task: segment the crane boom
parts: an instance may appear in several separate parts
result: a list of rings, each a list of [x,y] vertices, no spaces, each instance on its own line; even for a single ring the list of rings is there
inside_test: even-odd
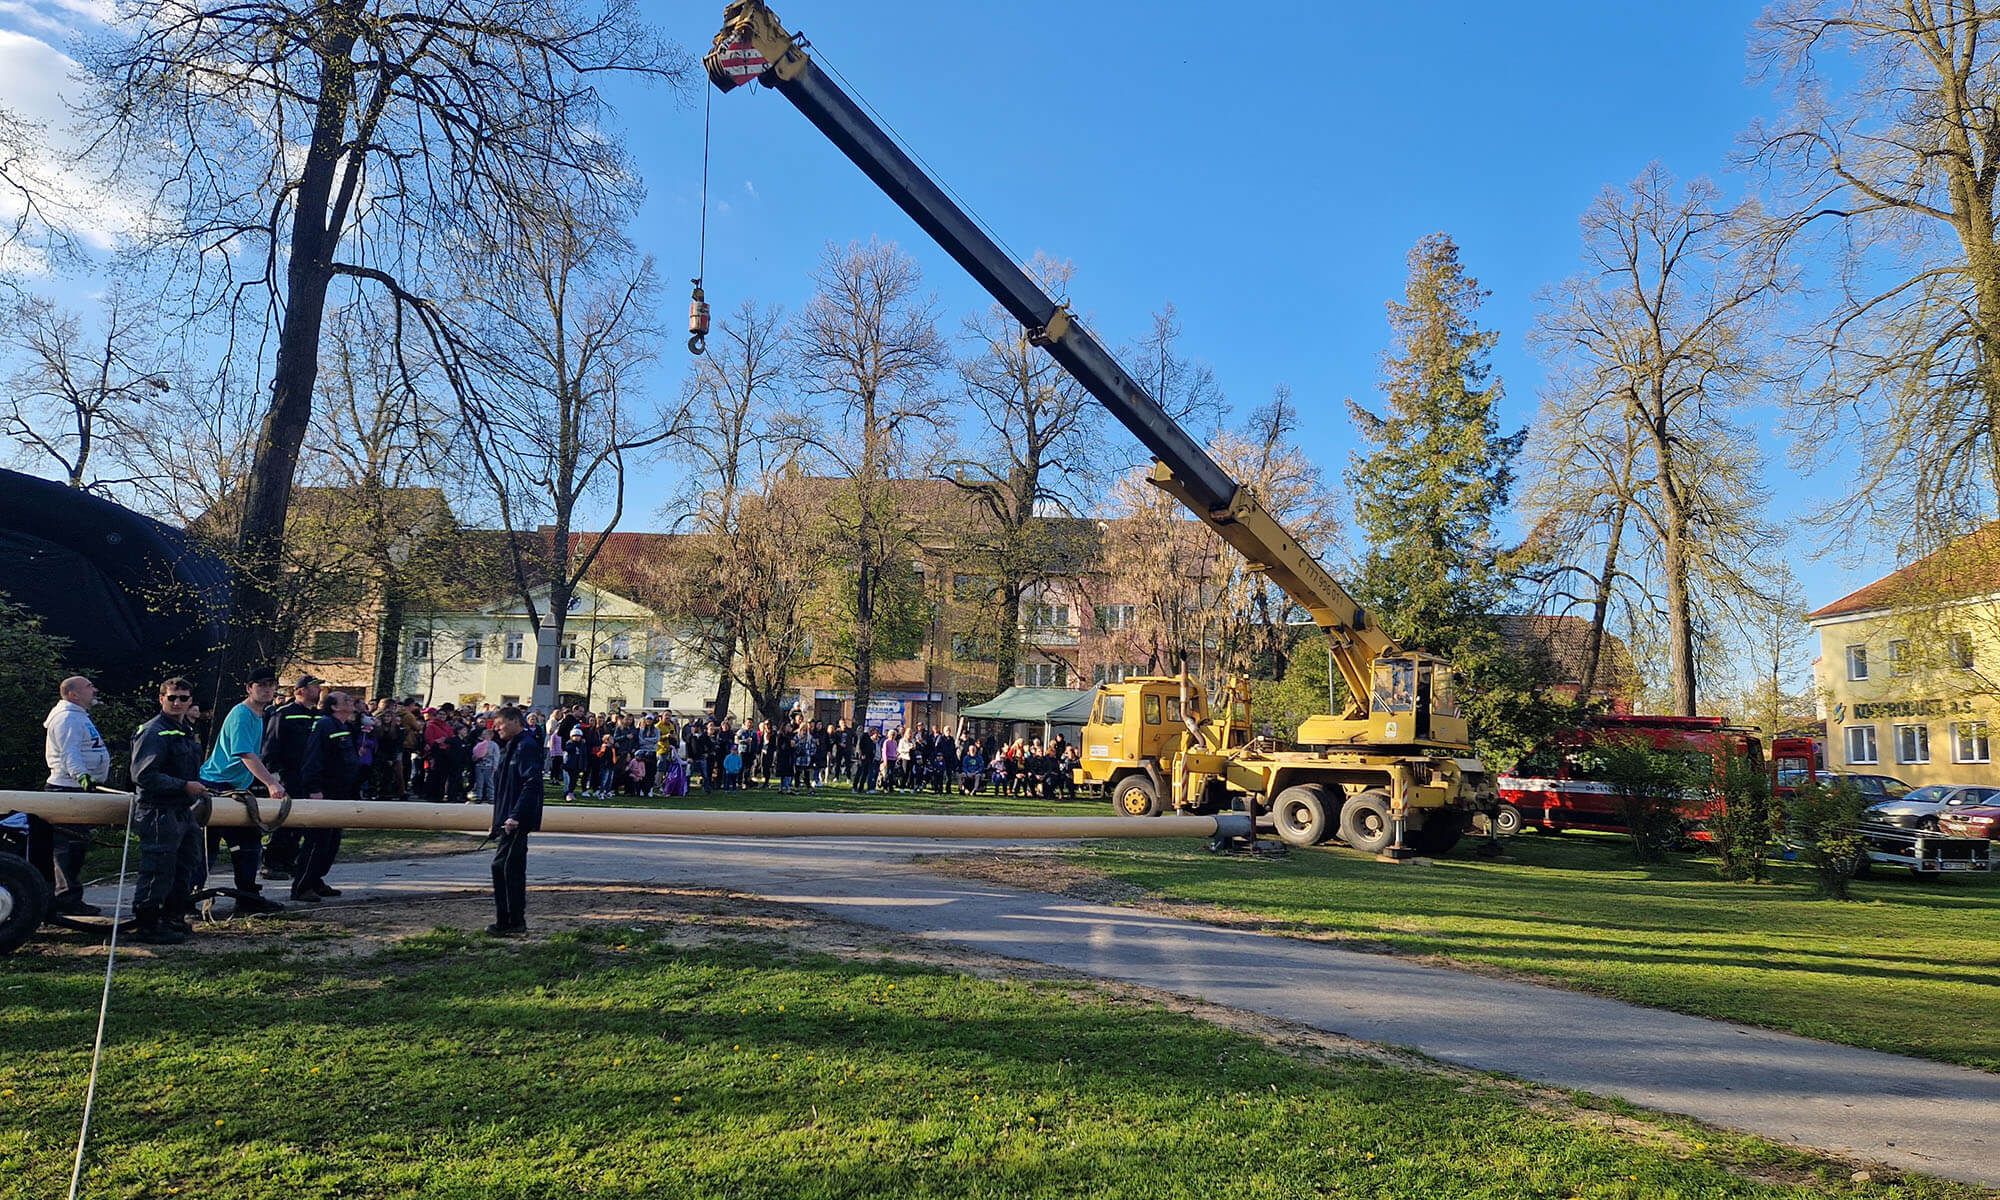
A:
[[[1044,292],[807,54],[807,43],[786,31],[761,0],[734,0],[725,10],[724,25],[704,62],[713,85],[723,91],[757,80],[782,94],[953,258],[1076,379],[1157,459],[1148,480],[1172,495],[1306,611],[1327,634],[1350,697],[1349,717],[1367,714],[1371,663],[1382,654],[1395,652],[1397,646],[1249,489],[1237,484],[1065,308]]]

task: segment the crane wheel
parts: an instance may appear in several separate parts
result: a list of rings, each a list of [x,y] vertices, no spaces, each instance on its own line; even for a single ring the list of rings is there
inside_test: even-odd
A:
[[[1367,791],[1349,798],[1340,811],[1339,832],[1342,840],[1354,849],[1370,853],[1380,853],[1391,845],[1393,834],[1387,795],[1380,791]]]
[[[1324,841],[1333,832],[1336,809],[1330,805],[1327,788],[1316,784],[1297,784],[1282,790],[1272,803],[1271,810],[1274,829],[1282,841],[1293,846],[1312,846]]]
[[[24,857],[0,850],[0,956],[9,953],[29,938],[42,922],[51,898],[47,882]]]
[[[1469,814],[1453,809],[1429,809],[1425,813],[1421,827],[1407,832],[1406,843],[1420,854],[1436,856],[1447,853],[1459,843],[1469,824]]]
[[[1487,817],[1493,835],[1499,837],[1511,837],[1520,833],[1524,825],[1524,818],[1519,808],[1510,804],[1501,804]]]
[[[1111,790],[1112,803],[1115,813],[1129,817],[1152,817],[1160,815],[1162,810],[1157,788],[1147,775],[1134,773],[1126,775],[1113,783]]]

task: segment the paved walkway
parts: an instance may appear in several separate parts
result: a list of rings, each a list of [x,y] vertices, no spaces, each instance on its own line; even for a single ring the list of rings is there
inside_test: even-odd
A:
[[[530,850],[529,921],[534,923],[534,883],[612,883],[725,889],[805,906],[887,929],[1160,989],[1369,1041],[1412,1048],[1441,1061],[1630,1101],[1787,1143],[2000,1188],[2000,1075],[1826,1043],[1279,936],[1223,929],[1133,910],[930,875],[909,864],[912,854],[977,851],[984,845],[913,840],[658,839],[539,835]],[[350,899],[490,886],[486,857],[469,855],[339,866],[336,881]]]

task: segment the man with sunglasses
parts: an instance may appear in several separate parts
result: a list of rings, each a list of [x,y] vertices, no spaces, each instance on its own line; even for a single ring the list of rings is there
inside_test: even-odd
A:
[[[205,874],[205,851],[200,827],[190,810],[209,791],[200,779],[204,755],[198,739],[183,718],[194,697],[189,681],[176,676],[162,683],[159,693],[160,713],[140,728],[133,743],[131,767],[137,799],[132,824],[140,842],[140,859],[133,908],[137,929],[132,938],[142,944],[167,945],[183,943],[191,929],[186,921],[196,881]]]

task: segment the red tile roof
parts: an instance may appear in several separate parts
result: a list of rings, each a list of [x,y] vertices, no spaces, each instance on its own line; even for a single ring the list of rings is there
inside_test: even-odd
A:
[[[2000,521],[1993,521],[1934,552],[1806,615],[1808,621],[1920,604],[1928,604],[2000,592]]]

